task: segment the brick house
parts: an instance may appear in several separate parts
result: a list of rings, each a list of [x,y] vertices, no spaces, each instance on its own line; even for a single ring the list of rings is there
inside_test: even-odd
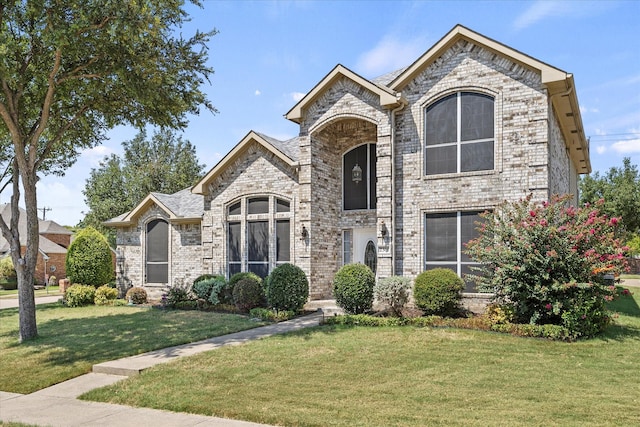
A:
[[[412,278],[425,269],[448,266],[462,276],[473,263],[462,252],[463,244],[474,236],[478,213],[489,210],[505,200],[517,200],[531,193],[540,201],[554,194],[573,194],[577,203],[578,174],[590,173],[589,147],[584,132],[572,75],[461,26],[455,27],[411,65],[370,81],[338,64],[285,115],[300,126],[298,136],[285,142],[251,131],[193,188],[171,195],[152,194],[132,211],[106,223],[117,228],[120,282],[157,290],[181,280],[188,282],[202,273],[220,273],[228,276],[238,271],[252,271],[264,276],[280,263],[291,262],[301,267],[309,278],[311,300],[331,297],[331,282],[337,270],[346,263],[359,262],[369,265],[379,278],[398,274]]]
[[[36,266],[35,279],[38,284],[45,284],[45,282],[50,276],[54,276],[58,279],[66,278],[66,269],[65,264],[67,249],[70,244],[73,233],[55,222],[50,221],[39,221],[39,251]],[[20,209],[20,215],[18,227],[20,234],[22,252],[24,253],[26,242],[26,211]],[[0,214],[8,225],[11,218],[11,208],[10,204],[2,204],[0,207]],[[9,243],[0,234],[0,257],[7,255],[10,249]]]

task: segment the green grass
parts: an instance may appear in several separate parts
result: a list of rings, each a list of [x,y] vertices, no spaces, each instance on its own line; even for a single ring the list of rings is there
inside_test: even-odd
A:
[[[625,279],[640,279],[640,275],[636,274],[624,274],[620,275],[620,278],[624,280]]]
[[[640,291],[634,298],[622,298],[614,302],[613,308],[620,313],[616,323],[600,338],[570,344],[470,330],[399,327],[380,328],[324,326],[254,342],[243,346],[216,350],[153,368],[134,378],[85,394],[85,399],[217,416],[288,426],[417,426],[522,425],[605,426],[636,425],[640,417],[640,384],[636,377],[640,363]]]
[[[0,390],[18,393],[29,393],[91,371],[93,364],[175,345],[187,343],[252,328],[261,325],[244,316],[193,311],[179,311],[127,306],[121,307],[91,306],[75,308],[68,308],[56,303],[37,306],[37,318],[39,337],[21,344],[18,341],[18,309],[0,309]]]
[[[58,295],[63,296],[59,291],[59,286],[57,285],[55,286],[51,286],[46,289],[39,289],[34,291],[35,297],[44,296],[53,296]],[[18,296],[18,290],[0,290],[0,299],[17,298]]]

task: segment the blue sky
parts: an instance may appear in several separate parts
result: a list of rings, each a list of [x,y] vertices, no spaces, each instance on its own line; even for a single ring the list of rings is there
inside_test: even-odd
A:
[[[574,74],[586,135],[591,139],[591,163],[594,171],[606,172],[611,166],[621,166],[623,157],[631,157],[632,164],[640,164],[640,1],[564,2],[538,1],[459,2],[419,1],[203,1],[204,9],[188,5],[193,21],[181,31],[188,36],[197,28],[202,30],[219,29],[209,44],[210,65],[216,70],[205,89],[219,112],[216,116],[205,111],[192,118],[182,136],[196,146],[198,156],[209,169],[252,129],[283,140],[297,135],[297,126],[282,116],[338,63],[367,78],[372,78],[410,64],[458,23],[560,69]],[[46,216],[64,225],[75,225],[88,209],[81,192],[91,169],[108,153],[122,153],[121,142],[132,138],[137,132],[132,128],[120,127],[109,133],[110,140],[102,146],[86,151],[64,177],[43,177],[38,185],[39,205],[52,208]],[[8,202],[10,194],[1,194],[0,201]]]

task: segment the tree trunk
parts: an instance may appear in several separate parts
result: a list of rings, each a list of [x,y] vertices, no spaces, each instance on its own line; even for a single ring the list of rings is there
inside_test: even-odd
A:
[[[22,277],[18,276],[19,301],[20,339],[22,341],[37,337],[36,310],[34,292],[34,279],[38,253],[39,249],[39,226],[36,191],[36,184],[37,178],[35,171],[29,170],[27,174],[22,170],[21,177],[23,185],[25,206],[26,210],[27,235],[25,252],[23,256],[22,273]]]

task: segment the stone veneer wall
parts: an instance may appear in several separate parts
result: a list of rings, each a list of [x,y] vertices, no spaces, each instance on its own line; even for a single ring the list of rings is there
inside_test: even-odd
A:
[[[251,196],[275,196],[290,201],[291,214],[290,219],[292,262],[298,264],[307,249],[298,237],[302,225],[297,219],[295,213],[298,207],[296,171],[257,142],[248,147],[247,152],[231,165],[208,186],[208,194],[205,198],[205,213],[203,218],[202,231],[203,248],[200,260],[203,272],[215,274],[225,274],[227,270],[227,250],[226,245],[227,233],[226,222],[228,205],[242,197]],[[275,248],[270,244],[270,260],[275,260]],[[242,252],[247,253],[246,242],[242,242]],[[273,217],[265,214],[264,218],[273,221]]]
[[[188,283],[202,273],[202,243],[200,224],[196,223],[180,224],[174,224],[169,222],[169,217],[165,211],[154,205],[138,217],[137,226],[117,229],[117,248],[122,251],[125,258],[124,275],[117,271],[117,282],[121,292],[126,291],[129,287],[136,286],[144,287],[151,298],[158,298],[168,285]],[[142,243],[145,239],[146,224],[153,219],[163,219],[169,223],[169,240],[168,245],[169,254],[168,283],[150,284],[145,282],[145,251]]]
[[[459,41],[401,90],[410,103],[397,117],[396,162],[395,168],[397,205],[396,230],[396,274],[413,277],[422,271],[424,260],[424,213],[429,212],[449,212],[491,209],[504,200],[517,200],[532,192],[537,200],[547,199],[549,189],[549,149],[548,120],[549,116],[547,95],[539,74],[466,41]],[[495,170],[432,176],[424,176],[424,109],[441,97],[461,90],[479,91],[495,98]]]
[[[390,184],[389,115],[379,105],[379,96],[365,89],[346,78],[341,78],[306,110],[300,128],[300,133],[305,143],[301,147],[300,199],[302,203],[300,217],[309,218],[311,255],[308,266],[310,273],[311,299],[331,298],[333,277],[342,264],[342,232],[346,229],[377,226],[379,210],[391,212],[388,207],[390,196]],[[375,143],[379,155],[377,162],[377,210],[342,211],[342,157],[348,150],[365,143]],[[383,262],[378,271],[385,268]],[[390,261],[386,269],[390,270]]]

